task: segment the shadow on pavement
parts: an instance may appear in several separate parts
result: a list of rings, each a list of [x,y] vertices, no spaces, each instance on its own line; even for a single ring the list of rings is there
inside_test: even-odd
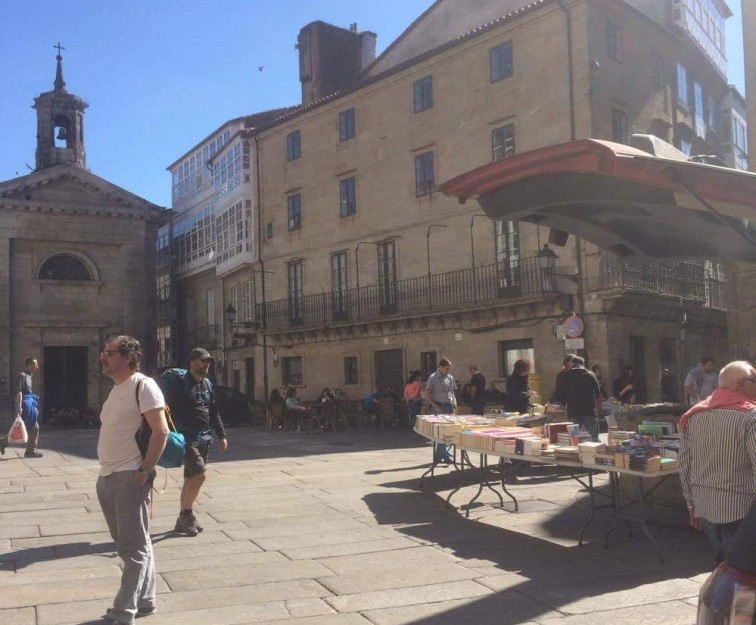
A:
[[[92,543],[82,542],[65,543],[52,546],[21,548],[5,554],[0,554],[0,564],[12,563],[16,571],[20,570],[32,564],[49,561],[60,560],[82,555],[101,555],[111,558],[117,558],[114,543]]]
[[[392,524],[395,530],[422,544],[433,545],[459,559],[458,564],[476,572],[477,581],[493,590],[493,594],[476,599],[464,599],[444,606],[428,607],[428,615],[408,622],[425,624],[474,623],[478,625],[510,625],[572,614],[640,605],[645,602],[643,586],[665,582],[671,585],[669,601],[697,594],[696,584],[686,579],[712,570],[705,538],[692,531],[653,526],[652,530],[663,547],[668,564],[661,566],[652,547],[636,526],[634,538],[627,538],[626,528],[620,527],[607,550],[600,539],[609,524],[609,517],[602,514],[595,518],[588,530],[583,548],[577,547],[577,534],[590,509],[585,499],[562,507],[540,499],[526,499],[525,491],[517,492],[521,513],[513,515],[511,502],[506,501],[504,509],[489,507],[480,520],[467,520],[452,508],[445,508],[443,499],[430,490],[449,490],[457,485],[458,477],[448,473],[427,480],[424,491],[368,494],[363,498],[379,524]],[[417,479],[381,484],[390,488],[415,489],[418,483]],[[545,477],[540,469],[535,476],[537,483]],[[500,525],[512,527],[519,523],[518,532]],[[658,602],[660,589],[652,589]],[[493,494],[489,492],[486,501],[490,504]]]

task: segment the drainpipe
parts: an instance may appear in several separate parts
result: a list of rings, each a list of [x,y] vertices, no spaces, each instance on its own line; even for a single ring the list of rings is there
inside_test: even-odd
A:
[[[572,19],[570,11],[565,6],[565,0],[558,0],[558,6],[565,13],[567,45],[568,78],[569,98],[570,124],[570,137],[571,141],[577,140],[574,90],[573,30]],[[585,245],[581,237],[576,235],[575,239],[576,253],[576,261],[578,292],[578,299],[580,311],[585,317],[585,296],[583,262]],[[586,333],[584,333],[585,347],[584,352],[588,354],[588,345]],[[586,365],[591,364],[586,360]]]
[[[262,243],[264,239],[264,228],[262,206],[262,193],[260,167],[260,148],[257,133],[253,135],[255,146],[256,193],[257,206],[256,207],[258,223],[258,261],[260,268],[260,275],[262,302],[262,311],[261,330],[265,330],[267,326],[267,314],[265,277],[266,275],[262,250]],[[264,401],[267,406],[269,396],[268,360],[267,355],[267,334],[263,332],[262,340],[263,354],[263,367]]]

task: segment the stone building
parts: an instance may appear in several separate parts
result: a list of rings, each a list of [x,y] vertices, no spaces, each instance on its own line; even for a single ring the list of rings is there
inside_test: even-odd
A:
[[[22,369],[27,356],[38,359],[41,369],[35,380],[35,391],[41,395],[43,410],[56,406],[79,408],[91,406],[98,410],[111,384],[102,376],[98,358],[107,335],[127,333],[143,339],[148,367],[155,362],[155,251],[158,226],[167,219],[167,211],[87,171],[83,126],[86,103],[77,96],[67,92],[59,54],[54,89],[35,98],[37,117],[36,167],[32,173],[0,183],[0,307],[0,378],[0,404],[9,407],[15,373]]]
[[[566,233],[528,224],[492,221],[437,191],[438,184],[489,161],[588,136],[626,143],[634,132],[656,135],[690,154],[721,153],[720,104],[728,91],[718,47],[707,46],[672,13],[644,0],[493,1],[438,0],[377,58],[373,58],[375,34],[316,22],[302,28],[298,42],[303,105],[244,123],[230,121],[171,166],[175,188],[199,161],[214,173],[207,203],[194,196],[175,219],[185,239],[171,241],[174,272],[168,292],[175,292],[177,331],[170,346],[182,355],[203,338],[224,368],[221,380],[259,398],[276,385],[306,386],[302,396],[314,396],[328,384],[359,397],[375,385],[400,386],[410,370],[432,371],[441,355],[451,358],[460,381],[467,381],[467,364],[474,361],[491,380],[506,376],[516,358],[530,359],[547,397],[564,352],[578,347],[563,340],[562,325],[575,312],[585,323],[584,347],[592,363],[602,363],[608,380],[616,376],[623,364],[633,363],[641,374],[647,398],[676,399],[686,367],[708,352],[723,360],[728,347],[724,274],[719,264],[703,259],[632,268],[617,258]],[[238,149],[225,141],[209,153],[218,136],[236,122]],[[198,267],[181,270],[202,244],[208,250]],[[208,220],[187,218],[202,204]],[[717,26],[730,12],[719,0]],[[348,68],[340,72],[330,66],[335,58]]]

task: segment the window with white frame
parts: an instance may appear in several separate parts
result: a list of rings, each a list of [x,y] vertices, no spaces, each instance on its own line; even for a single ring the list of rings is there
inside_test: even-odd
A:
[[[237,323],[239,316],[239,309],[238,286],[231,286],[229,292],[229,302],[235,311],[232,319],[231,320],[232,324]]]
[[[254,283],[251,281],[246,281],[243,285],[244,309],[244,319],[246,322],[250,322],[254,321]]]
[[[251,200],[241,200],[219,214],[216,218],[215,230],[216,234],[217,264],[221,264],[235,256],[251,249]]]

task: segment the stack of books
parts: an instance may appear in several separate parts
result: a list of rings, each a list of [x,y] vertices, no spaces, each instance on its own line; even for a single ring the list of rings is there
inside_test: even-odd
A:
[[[605,453],[606,445],[602,443],[589,441],[591,442],[583,442],[578,445],[580,460],[583,464],[595,464],[595,455],[598,453]]]
[[[661,460],[660,456],[655,456],[647,457],[645,454],[635,453],[630,455],[629,464],[628,468],[638,471],[649,472],[657,472],[661,470]]]
[[[519,455],[528,456],[540,456],[542,450],[545,445],[546,441],[540,437],[534,436],[520,436],[515,439],[515,453]]]
[[[572,446],[556,446],[554,450],[554,457],[556,461],[580,462],[580,459],[578,447]]]
[[[559,433],[567,433],[568,427],[574,425],[572,422],[566,421],[556,422],[545,424],[543,427],[544,437],[548,438],[550,442],[556,444],[558,441],[558,437]]]
[[[569,433],[565,431],[566,432],[558,432],[556,439],[555,444],[562,447],[571,446],[571,437]]]
[[[678,467],[678,461],[679,460],[665,457],[660,458],[660,467],[662,471],[669,470],[676,470]]]
[[[594,464],[600,466],[606,466],[613,467],[617,466],[615,461],[616,455],[612,453],[596,453],[593,458]]]

